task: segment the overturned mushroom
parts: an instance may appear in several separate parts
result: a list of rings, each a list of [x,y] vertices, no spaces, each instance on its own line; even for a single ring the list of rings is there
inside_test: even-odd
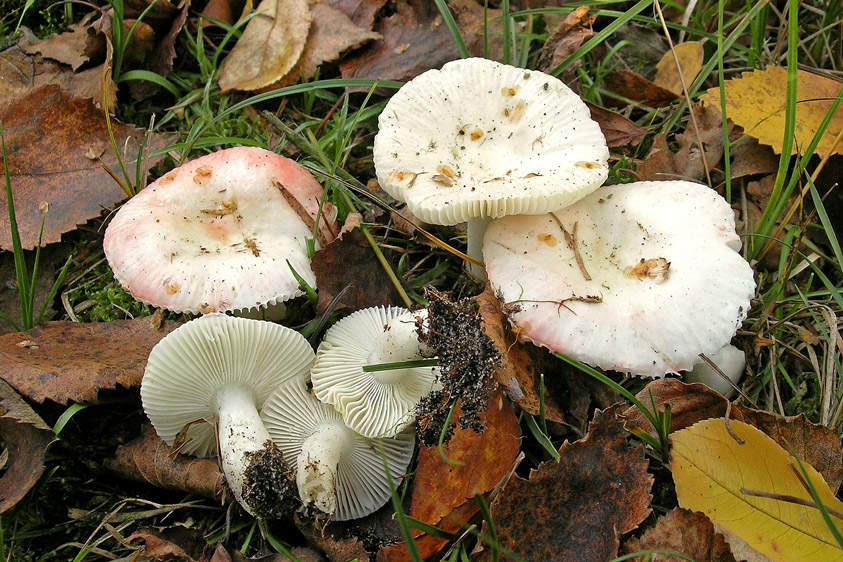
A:
[[[162,339],[151,351],[142,382],[141,393],[144,409],[159,436],[169,445],[177,444],[179,452],[204,457],[214,456],[219,446],[220,463],[230,488],[241,505],[253,515],[263,517],[276,511],[275,506],[249,501],[256,496],[247,484],[246,475],[251,464],[265,454],[278,456],[258,413],[267,398],[278,386],[293,378],[304,384],[315,354],[305,338],[291,329],[272,323],[217,314],[210,314],[185,323]],[[280,459],[292,465],[291,458]],[[250,484],[260,487],[260,481]]]
[[[390,492],[385,463],[393,480],[404,475],[411,460],[415,443],[413,427],[409,427],[392,438],[368,439],[359,435],[345,425],[338,412],[330,406],[319,401],[309,393],[303,381],[292,379],[279,386],[264,404],[261,417],[273,441],[295,468],[296,481],[301,499],[305,505],[312,506],[340,521],[358,518],[372,513],[388,501]]]
[[[583,101],[560,80],[542,72],[522,69],[479,58],[470,58],[447,63],[442,69],[425,72],[403,86],[388,102],[379,119],[379,130],[374,143],[373,156],[379,184],[396,199],[403,201],[418,218],[431,224],[450,225],[468,221],[468,247],[470,256],[480,259],[483,233],[490,219],[513,214],[542,214],[571,204],[600,186],[608,175],[608,149],[603,135]]]
[[[422,359],[425,355],[417,334],[417,323],[427,316],[427,310],[413,312],[397,307],[374,307],[360,310],[344,318],[331,327],[319,347],[311,374],[314,393],[320,400],[333,406],[351,429],[366,437],[393,436],[414,421],[417,402],[437,385],[435,367],[411,367],[364,373],[363,367],[367,365],[404,362]]]
[[[260,148],[238,147],[212,153],[187,163],[163,176],[135,196],[122,207],[108,226],[104,241],[105,254],[117,279],[139,301],[176,311],[201,313],[255,309],[303,294],[290,266],[311,286],[316,286],[307,251],[307,240],[316,234],[316,248],[333,238],[334,220],[328,216],[329,204],[324,204],[320,215],[319,206],[323,191],[319,183],[303,168],[291,160]],[[318,216],[319,228],[313,229]]]
[[[595,366],[641,375],[658,376],[691,368],[700,353],[714,354],[728,343],[747,314],[755,286],[752,269],[738,252],[741,243],[735,231],[733,211],[725,200],[706,186],[684,181],[634,183],[601,188],[565,209],[539,216],[512,216],[494,221],[487,231],[484,250],[490,284],[501,299],[515,329],[522,337]]]

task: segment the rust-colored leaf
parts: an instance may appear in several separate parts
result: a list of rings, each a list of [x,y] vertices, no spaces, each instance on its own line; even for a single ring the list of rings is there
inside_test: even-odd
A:
[[[100,155],[103,162],[119,177],[121,172],[111,149],[104,113],[92,101],[79,99],[64,93],[56,86],[44,86],[25,96],[16,98],[0,115],[4,129],[17,221],[24,250],[36,247],[42,216],[40,208],[43,201],[49,204],[42,244],[60,241],[61,234],[99,215],[103,209],[111,206],[125,198],[123,191],[92,155]],[[117,145],[123,151],[122,158],[131,169],[144,136],[143,131],[112,119],[112,125]],[[11,249],[12,245],[7,214],[3,212],[0,216],[0,248]],[[164,145],[162,137],[153,136],[151,150]],[[6,208],[5,192],[0,194],[0,207]]]
[[[349,287],[336,308],[355,310],[372,306],[385,305],[400,305],[402,301],[366,239],[358,228],[342,235],[317,252],[312,259],[311,266],[316,277],[319,294],[317,309],[320,313],[325,311],[333,299],[344,289]]]
[[[257,8],[257,14],[248,22],[242,35],[220,68],[219,79],[220,88],[224,91],[235,89],[248,91],[264,89],[276,83],[288,73],[298,61],[304,49],[311,23],[310,11],[307,0],[262,0]]]
[[[497,382],[506,392],[509,398],[523,410],[533,415],[540,415],[539,376],[543,357],[539,356],[547,351],[530,344],[524,344],[517,342],[500,307],[500,302],[494,295],[490,286],[483,293],[473,299],[479,307],[484,329],[493,342],[501,358],[501,365],[496,367],[494,375]],[[557,422],[565,422],[563,414],[551,396],[545,396],[545,413],[546,419]]]
[[[647,134],[647,129],[638,125],[629,119],[618,113],[586,102],[592,117],[599,125],[606,139],[607,145],[611,148],[615,148],[630,145],[635,146],[639,144]]]
[[[780,445],[786,447],[785,441],[791,446],[799,457],[813,466],[821,473],[832,490],[837,490],[843,482],[843,447],[835,432],[825,427],[811,423],[802,415],[791,417],[783,417],[738,405],[732,405],[730,418],[753,425],[765,433]],[[636,397],[650,408],[650,392],[658,409],[663,409],[667,403],[671,405],[671,433],[689,427],[702,420],[726,416],[728,400],[701,383],[685,384],[676,379],[667,378],[651,381]],[[655,437],[656,433],[652,426],[636,407],[631,407],[621,415],[628,427],[640,427]]]
[[[40,403],[47,399],[58,403],[94,401],[101,389],[112,389],[119,385],[129,388],[139,386],[148,355],[154,345],[177,325],[168,321],[161,330],[154,329],[151,318],[145,317],[132,320],[103,323],[83,324],[64,321],[46,323],[26,332],[16,332],[0,337],[0,377],[29,399]]]
[[[624,554],[653,549],[669,550],[683,554],[697,562],[735,562],[735,559],[722,535],[715,532],[713,524],[704,514],[680,508],[676,508],[659,518],[654,527],[649,529],[640,537],[630,538],[621,549]],[[656,558],[661,562],[680,562],[685,559],[660,553]],[[637,562],[643,562],[646,556],[642,555],[631,559]]]
[[[520,442],[520,428],[512,408],[499,391],[490,396],[485,414],[487,427],[484,433],[479,434],[469,428],[457,428],[449,443],[443,447],[445,455],[458,465],[448,463],[441,455],[437,447],[420,446],[409,515],[451,533],[458,533],[479,508],[473,499],[474,494],[487,494],[508,475],[512,464],[519,452]],[[378,561],[395,562],[410,560],[404,543],[383,548],[378,555]],[[443,547],[446,540],[424,535],[416,541],[423,558],[434,554]]]
[[[117,449],[114,459],[109,459],[105,462],[107,468],[125,478],[150,484],[161,488],[186,492],[214,499],[222,499],[225,481],[216,460],[195,458],[184,455],[171,455],[169,446],[158,437],[151,425],[146,425],[139,437]]]
[[[47,449],[56,439],[55,434],[26,403],[11,386],[0,380],[0,437],[9,455],[8,465],[0,478],[0,514],[16,505],[36,483],[44,471],[44,462]]]
[[[666,52],[657,64],[657,72],[653,80],[654,84],[678,96],[683,96],[682,78],[689,88],[702,68],[704,56],[703,41],[688,41],[676,45],[673,51]],[[682,72],[681,79],[676,64],[677,58]]]
[[[386,3],[386,0],[324,0],[323,3],[341,11],[353,21],[355,25],[367,30],[372,30],[374,25],[376,15],[377,15]]]
[[[628,441],[630,437],[616,417],[617,406],[596,414],[586,438],[572,443],[565,442],[559,450],[561,460],[545,462],[526,479],[514,476],[491,506],[492,514],[501,546],[518,555],[524,560],[544,560],[557,562],[608,561],[617,556],[619,536],[637,527],[649,514],[653,477],[646,472],[648,464],[642,445]],[[489,560],[487,548],[480,560]],[[502,555],[498,560],[510,560]]]
[[[214,552],[214,547],[206,543],[203,534],[200,530],[179,525],[169,527],[160,528],[146,527],[141,527],[126,539],[128,543],[143,541],[143,553],[145,557],[153,562],[193,562],[200,559],[207,560],[204,554],[210,554]]]
[[[342,12],[325,4],[319,3],[311,6],[312,23],[304,49],[297,63],[290,72],[276,85],[280,87],[296,83],[300,80],[309,81],[314,77],[318,68],[323,64],[337,60],[341,54],[358,47],[367,42],[380,38],[380,34],[362,29],[355,24]]]
[[[655,84],[641,75],[632,71],[620,69],[608,73],[604,79],[604,87],[610,91],[633,101],[652,107],[659,107],[673,102],[677,96],[672,92]]]
[[[90,26],[90,21],[71,25],[69,31],[52,35],[44,39],[22,45],[23,50],[30,54],[39,53],[43,56],[68,65],[75,71],[84,64],[90,61],[90,56],[86,53],[86,49],[89,37],[88,30]]]
[[[580,6],[569,14],[564,21],[554,27],[543,47],[542,53],[537,65],[537,69],[546,72],[550,72],[581,46],[586,41],[594,35],[592,26],[597,17],[596,14],[589,14],[589,6]]]

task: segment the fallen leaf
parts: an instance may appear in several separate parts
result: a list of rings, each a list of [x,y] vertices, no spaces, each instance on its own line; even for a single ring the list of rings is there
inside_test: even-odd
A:
[[[355,560],[361,561],[370,560],[370,555],[359,538],[355,537],[344,538],[335,535],[328,529],[324,530],[311,519],[304,519],[295,514],[294,524],[310,543],[320,549],[333,562],[343,562]]]
[[[376,16],[386,4],[386,0],[323,0],[323,3],[341,11],[352,20],[355,25],[367,30],[372,30],[373,28]]]
[[[694,104],[690,109],[695,112],[700,135],[690,123],[684,132],[676,138],[679,148],[676,153],[671,150],[664,135],[656,136],[651,150],[644,162],[636,168],[636,175],[640,181],[677,180],[686,180],[707,183],[706,169],[709,173],[719,164],[723,154],[723,141],[722,122],[720,114],[709,106],[701,106]],[[705,159],[700,148],[700,143],[704,149]]]
[[[779,498],[760,497],[747,491],[794,497],[813,503],[810,492],[800,483],[801,473],[794,458],[786,451],[758,429],[737,420],[730,420],[728,429],[724,419],[717,418],[703,421],[671,435],[671,464],[679,505],[685,508],[705,513],[711,520],[739,536],[751,546],[774,561],[822,560],[829,562],[843,559],[843,553],[816,507],[789,502]],[[803,460],[808,476],[825,506],[843,513],[843,503],[837,499],[819,473]]]
[[[744,129],[745,134],[755,137],[763,144],[771,146],[777,154],[781,154],[785,124],[787,68],[771,66],[766,69],[742,73],[741,77],[725,81],[724,88],[726,95],[726,112],[729,118]],[[792,154],[803,151],[813,138],[842,85],[840,81],[798,69],[797,78],[796,127]],[[834,146],[836,137],[843,128],[843,112],[838,109],[816,148],[816,154],[823,157],[831,153],[843,154],[843,145]],[[720,105],[719,88],[712,88],[701,96],[702,101],[719,111]]]
[[[538,355],[547,351],[530,344],[524,344],[517,342],[500,307],[500,302],[494,295],[489,285],[483,293],[472,300],[478,305],[485,331],[492,340],[501,358],[501,365],[495,367],[494,378],[506,392],[508,397],[523,410],[533,415],[540,415],[539,375],[542,363]],[[545,396],[544,413],[547,420],[565,423],[564,415],[550,396]]]
[[[730,148],[730,172],[732,179],[755,175],[768,175],[777,173],[778,160],[770,146],[759,144],[757,140],[747,136],[743,136]]]
[[[342,53],[356,48],[367,42],[380,38],[379,34],[362,29],[356,25],[342,12],[325,4],[319,3],[311,6],[312,23],[304,49],[297,63],[290,71],[276,86],[281,87],[297,83],[300,80],[307,82],[314,77],[318,68],[323,64],[332,62],[338,59]]]
[[[481,435],[470,429],[457,428],[449,443],[443,446],[443,454],[455,464],[446,461],[436,446],[420,446],[409,515],[451,533],[459,533],[479,508],[473,499],[474,494],[487,494],[508,474],[520,448],[520,431],[517,417],[501,392],[496,392],[489,398],[485,412],[486,430]],[[429,535],[424,535],[416,541],[423,559],[431,556],[440,550],[448,541]],[[380,550],[377,560],[392,562],[411,560],[403,542]],[[420,537],[422,532],[414,532],[415,536]]]
[[[195,458],[184,455],[171,455],[171,449],[155,432],[150,424],[144,426],[141,436],[118,448],[113,459],[107,459],[105,463],[106,468],[125,478],[150,484],[156,487],[198,495],[212,499],[219,500],[223,498],[225,480],[216,460]]]
[[[548,461],[531,471],[529,479],[514,476],[493,503],[491,509],[499,543],[504,548],[529,561],[579,562],[584,561],[594,562],[609,561],[617,555],[619,536],[637,527],[649,514],[653,478],[647,471],[648,462],[640,443],[628,443],[629,435],[615,416],[617,406],[596,414],[586,438],[572,443],[567,442],[559,448],[560,462]],[[489,560],[487,548],[480,560]],[[502,553],[498,560],[509,560]]]
[[[101,389],[114,389],[118,384],[129,389],[140,385],[147,358],[153,346],[177,325],[168,321],[160,331],[153,328],[149,316],[132,320],[103,323],[82,324],[67,321],[49,322],[25,332],[12,333],[0,337],[0,377],[29,399],[39,403],[49,399],[60,404],[95,401]],[[30,342],[24,346],[18,345],[23,341]]]
[[[125,198],[125,193],[102,167],[99,161],[90,159],[87,155],[93,145],[111,147],[104,114],[92,101],[73,97],[61,91],[56,85],[42,87],[25,96],[16,98],[0,116],[3,124],[17,220],[23,248],[30,249],[37,246],[42,217],[40,206],[43,201],[50,205],[46,216],[42,245],[59,241],[62,234],[99,215],[102,211]],[[122,159],[131,169],[144,135],[142,130],[112,119],[111,123],[117,145],[123,152]],[[7,213],[0,214],[0,248],[11,249],[12,245]],[[101,159],[119,178],[121,173],[112,149],[107,148]],[[164,137],[153,135],[149,151],[165,146]],[[0,191],[0,207],[6,208],[5,192]],[[148,158],[149,165],[155,163],[159,158]]]
[[[143,61],[140,67],[165,77],[172,71],[174,61],[176,57],[175,46],[176,39],[183,28],[189,12],[190,0],[183,0],[181,9],[174,14],[171,19],[167,20],[164,32],[156,32],[156,40],[151,52]],[[147,98],[159,91],[160,87],[152,81],[139,80],[133,80],[128,83],[134,100]]]
[[[604,78],[603,87],[612,92],[635,102],[639,102],[651,107],[660,107],[676,101],[677,96],[672,92],[655,84],[638,73],[628,70],[620,69],[609,72]]]
[[[640,551],[660,549],[681,553],[697,562],[735,562],[735,559],[722,535],[716,533],[710,520],[702,513],[676,508],[658,519],[655,526],[649,529],[640,537],[631,538],[623,546],[622,553],[627,554]],[[660,554],[652,559],[661,562],[683,562],[685,559],[669,555]],[[643,562],[646,556],[642,555],[631,559],[637,562]]]
[[[214,19],[233,26],[241,16],[247,4],[247,0],[210,0],[202,11],[202,17],[211,19],[203,19],[203,27],[213,26],[216,24],[209,20]]]
[[[703,41],[689,41],[675,45],[674,51],[667,51],[656,65],[657,71],[652,83],[680,97],[684,95],[682,84],[682,77],[689,88],[701,70],[704,58],[704,52]],[[678,59],[682,74],[681,78],[676,65],[676,59]]]
[[[586,102],[591,113],[591,117],[598,123],[606,139],[607,145],[611,148],[623,147],[628,145],[637,146],[647,134],[647,129],[638,125],[629,119],[618,113]]]
[[[206,543],[204,535],[200,530],[179,525],[161,528],[147,527],[141,527],[126,539],[126,543],[144,541],[143,554],[154,562],[193,562],[200,559],[207,560],[204,554],[214,552],[214,547]]]
[[[402,303],[400,295],[392,284],[365,237],[360,230],[356,229],[333,241],[314,254],[311,264],[319,291],[317,311],[321,314],[343,289],[348,288],[336,308],[353,311],[372,306],[385,305],[397,305]]]
[[[242,35],[221,66],[219,74],[219,86],[224,91],[235,89],[251,91],[269,87],[286,75],[298,61],[304,49],[311,23],[310,11],[307,0],[262,0],[256,10],[257,14],[247,23]]]
[[[26,403],[11,386],[0,380],[0,438],[9,456],[9,461],[0,479],[0,513],[3,513],[17,504],[35,484],[44,472],[44,462],[47,449],[57,439],[54,433]]]
[[[554,27],[544,44],[542,52],[536,67],[540,71],[549,72],[554,69],[573,53],[586,41],[594,35],[592,26],[597,17],[596,14],[589,14],[589,6],[580,6],[566,16],[565,20]]]
[[[62,33],[56,33],[44,39],[25,44],[21,49],[30,54],[39,53],[43,56],[68,65],[75,71],[84,64],[90,61],[90,57],[86,52],[87,45],[89,38],[88,30],[90,26],[90,21],[84,21],[70,26],[69,31]]]
[[[56,279],[57,273],[63,266],[68,257],[69,249],[60,245],[51,245],[41,251],[35,283],[34,298],[36,318],[43,303],[47,303],[44,320],[50,320],[55,314],[53,303],[46,300]],[[14,256],[12,252],[3,252],[0,256],[0,310],[8,314],[21,327],[22,322],[14,261]],[[25,250],[24,257],[30,274],[33,270],[35,252]],[[0,334],[6,334],[16,330],[11,326],[2,321],[0,325]]]
[[[837,490],[843,482],[843,447],[837,434],[829,428],[812,423],[803,415],[783,417],[739,405],[732,404],[730,418],[748,423],[760,429],[780,445],[785,447],[785,439],[799,456],[820,471],[833,490]],[[687,428],[705,419],[722,417],[726,415],[728,400],[708,387],[700,383],[686,384],[672,378],[651,381],[636,397],[646,406],[651,408],[650,395],[654,399],[656,408],[663,409],[667,403],[671,406],[671,433]],[[629,427],[640,427],[657,438],[657,434],[647,419],[636,407],[630,407],[621,416]]]

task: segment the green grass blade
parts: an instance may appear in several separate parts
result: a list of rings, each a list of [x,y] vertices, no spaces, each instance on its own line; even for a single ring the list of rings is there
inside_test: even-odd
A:
[[[560,459],[559,453],[553,445],[550,439],[536,421],[534,416],[530,414],[526,414],[526,419],[528,427],[535,438],[547,454],[556,461],[558,462]]]
[[[61,432],[73,416],[78,412],[88,407],[88,405],[75,403],[66,408],[60,416],[52,428],[55,435],[59,436]]]
[[[724,60],[723,39],[725,0],[718,0],[718,20],[717,51],[716,55],[718,71],[718,84],[719,88],[724,153],[723,158],[725,181],[724,193],[726,201],[731,202],[731,170],[729,134],[728,120],[726,108],[726,92],[724,86],[725,79],[724,74]]]
[[[395,518],[398,522],[409,555],[412,562],[423,562],[411,530],[409,521],[403,509],[403,507],[390,471],[382,443],[378,443],[378,449],[382,460],[382,464],[385,471],[390,492],[390,495],[395,513]]]
[[[840,246],[839,241],[821,198],[813,182],[808,178],[810,192],[817,214],[835,258],[836,262],[835,264],[838,270],[843,270],[843,253]],[[836,189],[840,189],[839,184]]]
[[[4,172],[4,180],[11,237],[12,241],[17,287],[24,330],[29,330],[32,326],[28,325],[27,318],[31,321],[31,315],[26,315],[27,305],[29,301],[27,278],[27,270],[17,223],[9,170],[8,158],[3,127],[0,122],[0,145],[2,145],[2,156]]]
[[[39,325],[42,322],[48,306],[54,299],[63,283],[72,260],[72,256],[69,256],[61,270],[48,295],[43,302],[38,315],[35,321],[35,325]]]
[[[467,58],[471,56],[457,24],[445,0],[435,0],[435,3],[440,14],[451,35],[458,52],[461,58]]]
[[[165,89],[177,98],[181,96],[181,93],[177,86],[165,78],[156,73],[145,70],[132,70],[124,73],[115,80],[118,83],[133,80],[143,80],[155,83]]]

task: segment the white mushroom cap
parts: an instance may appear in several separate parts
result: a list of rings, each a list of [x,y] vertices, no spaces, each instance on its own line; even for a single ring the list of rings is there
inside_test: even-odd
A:
[[[388,102],[379,119],[379,131],[374,142],[373,156],[379,184],[396,199],[406,202],[409,209],[421,220],[432,224],[452,225],[478,217],[499,217],[511,214],[537,214],[559,209],[576,201],[601,185],[607,176],[608,149],[602,132],[582,100],[560,80],[542,72],[522,69],[479,58],[468,58],[447,63],[439,70],[427,71],[404,85]]]
[[[306,249],[306,239],[312,238],[322,187],[306,170],[291,160],[259,148],[239,147],[216,152],[191,161],[161,177],[126,203],[111,221],[105,235],[104,250],[116,278],[137,300],[179,312],[207,312],[248,309],[273,304],[303,294],[287,262],[313,287],[315,282]],[[326,243],[332,236],[333,221],[322,218],[317,242]]]
[[[264,405],[261,417],[274,443],[282,452],[285,459],[295,459],[297,481],[302,501],[332,515],[332,519],[340,521],[358,518],[372,513],[386,503],[391,495],[380,450],[382,446],[391,477],[395,479],[404,474],[412,458],[415,442],[414,430],[410,426],[393,438],[367,439],[355,433],[343,423],[339,413],[330,406],[319,401],[308,392],[305,385],[299,381],[292,380],[277,389]]]
[[[725,380],[705,361],[700,361],[689,371],[683,374],[683,382],[689,383],[698,382],[703,383],[727,398],[734,396],[737,392],[734,387]],[[745,373],[746,361],[744,351],[732,345],[726,345],[718,352],[708,358],[736,385]]]
[[[728,343],[746,316],[755,287],[752,269],[739,253],[740,240],[735,232],[733,212],[727,202],[707,186],[683,181],[637,183],[604,187],[566,209],[539,216],[512,216],[494,221],[485,235],[485,256],[490,284],[501,299],[518,333],[535,343],[598,367],[652,377],[691,368],[700,353],[714,354]]]
[[[257,413],[269,395],[281,384],[293,378],[304,384],[315,354],[306,339],[294,330],[272,323],[217,314],[209,314],[185,323],[162,339],[151,351],[141,386],[141,393],[144,409],[159,436],[170,446],[177,439],[185,444],[178,451],[202,457],[214,456],[219,442],[222,467],[231,488],[240,503],[251,512],[250,507],[242,501],[245,468],[248,464],[247,453],[262,450],[270,439]]]
[[[334,324],[328,331],[318,349],[311,375],[314,393],[321,401],[333,405],[350,428],[366,437],[393,436],[415,420],[417,401],[437,386],[435,367],[421,367],[372,372],[363,372],[364,365],[410,361],[424,358],[416,330],[417,318],[426,318],[427,310],[412,312],[400,307],[373,307],[357,311]]]

